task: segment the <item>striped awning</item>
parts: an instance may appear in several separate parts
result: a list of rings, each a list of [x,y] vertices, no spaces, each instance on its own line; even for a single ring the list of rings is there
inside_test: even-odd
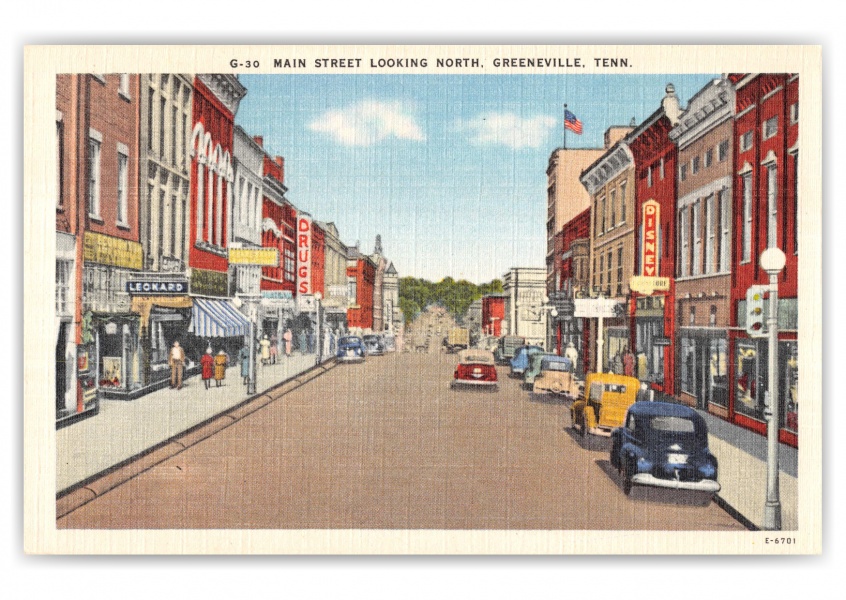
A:
[[[243,336],[248,334],[249,322],[245,316],[225,301],[200,298],[195,297],[193,301],[191,326],[188,330],[198,337],[207,338]]]

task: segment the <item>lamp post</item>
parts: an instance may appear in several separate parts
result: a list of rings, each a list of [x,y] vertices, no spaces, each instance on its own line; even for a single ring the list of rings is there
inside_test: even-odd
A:
[[[779,456],[778,433],[780,418],[777,368],[778,362],[778,275],[783,270],[786,260],[785,255],[780,249],[773,247],[764,251],[760,258],[760,266],[767,273],[769,278],[768,348],[768,381],[767,400],[764,414],[768,424],[767,492],[764,510],[763,528],[769,530],[781,530],[781,506],[779,494]]]
[[[542,313],[545,317],[544,330],[546,338],[545,340],[546,350],[548,350],[554,345],[550,343],[552,339],[550,334],[549,317],[550,315],[554,320],[558,315],[558,311],[554,304],[551,304],[548,295],[543,297]]]
[[[316,302],[316,320],[317,324],[316,341],[316,364],[320,364],[322,361],[323,348],[321,326],[321,306],[322,294],[317,291],[314,295]]]

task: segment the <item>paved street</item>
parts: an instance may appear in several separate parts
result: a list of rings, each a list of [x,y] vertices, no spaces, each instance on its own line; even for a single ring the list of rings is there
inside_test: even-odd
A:
[[[624,496],[618,476],[608,463],[607,440],[589,436],[585,442],[569,430],[569,414],[564,403],[534,399],[500,368],[501,390],[497,393],[449,390],[455,355],[410,353],[368,358],[364,365],[341,365],[57,520],[58,528],[165,528],[169,529],[268,528],[530,529],[704,530],[743,530],[742,526],[716,505],[702,506],[696,496],[682,502],[657,490],[636,489],[631,498]]]

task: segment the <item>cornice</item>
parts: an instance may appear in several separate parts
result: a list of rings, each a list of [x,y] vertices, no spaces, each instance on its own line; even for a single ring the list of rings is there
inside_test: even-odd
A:
[[[237,113],[238,107],[241,99],[246,95],[247,91],[235,75],[229,74],[199,74],[198,77],[202,82],[224,105],[233,115]]]
[[[619,142],[582,173],[580,180],[591,196],[595,194],[596,190],[608,183],[629,168],[634,164],[633,156],[627,144]]]
[[[669,132],[669,138],[683,148],[711,129],[733,117],[735,109],[735,95],[733,89],[726,80],[718,80],[705,88],[690,101],[688,109],[681,117],[679,124]]]

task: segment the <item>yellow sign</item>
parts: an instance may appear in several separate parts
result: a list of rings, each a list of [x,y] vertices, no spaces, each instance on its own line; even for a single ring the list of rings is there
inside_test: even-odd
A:
[[[263,248],[259,249],[255,248],[250,249],[236,248],[229,248],[229,263],[237,265],[254,265],[275,267],[279,266],[279,261],[278,250],[275,248]]]
[[[649,295],[656,291],[670,291],[670,277],[631,276],[629,288],[639,294]]]
[[[143,269],[143,251],[140,243],[91,232],[85,232],[83,243],[83,258],[87,262],[139,270]]]

